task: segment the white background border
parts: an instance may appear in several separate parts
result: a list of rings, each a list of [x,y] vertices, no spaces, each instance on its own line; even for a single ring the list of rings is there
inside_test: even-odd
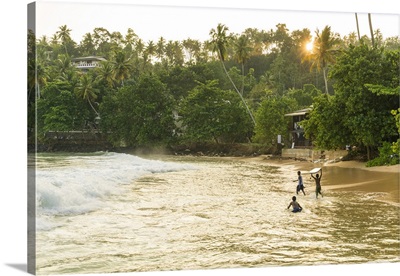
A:
[[[26,269],[27,257],[27,232],[26,215],[27,211],[26,148],[26,58],[27,6],[31,1],[11,0],[3,3],[0,13],[1,27],[0,37],[1,57],[0,115],[1,121],[0,144],[2,156],[0,182],[3,188],[0,192],[1,214],[1,231],[0,250],[1,254],[0,269],[1,276],[27,275]],[[186,0],[142,0],[98,1],[83,0],[68,2],[116,3],[176,5],[210,7],[251,8],[324,11],[360,12],[400,14],[400,9],[397,1],[387,0],[374,1],[368,0],[327,1],[321,0],[280,0],[266,1],[254,0],[240,1],[232,0],[228,1],[218,0],[198,0],[194,1]],[[400,263],[384,264],[344,265],[301,267],[280,267],[257,269],[233,269],[198,271],[130,273],[106,274],[89,274],[93,275],[119,275],[157,276],[184,275],[242,275],[246,274],[257,275],[284,275],[291,274],[312,276],[321,274],[326,275],[373,274],[388,275],[400,270]],[[399,30],[400,26],[393,26]]]

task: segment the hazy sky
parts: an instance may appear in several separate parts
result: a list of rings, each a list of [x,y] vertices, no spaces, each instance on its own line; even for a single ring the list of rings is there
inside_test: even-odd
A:
[[[200,7],[195,7],[185,4],[181,6],[168,6],[168,0],[164,6],[140,5],[140,1],[125,1],[121,4],[92,3],[93,1],[72,2],[52,1],[38,1],[36,10],[37,14],[36,29],[38,38],[44,35],[49,37],[56,33],[61,25],[67,25],[71,32],[72,39],[78,43],[82,40],[83,35],[98,27],[102,27],[111,32],[118,31],[124,36],[130,27],[145,43],[150,40],[157,41],[161,36],[168,40],[182,40],[190,38],[202,41],[209,39],[209,31],[220,23],[225,24],[231,32],[240,33],[247,28],[256,28],[260,30],[267,30],[274,29],[278,23],[285,23],[289,31],[306,28],[310,29],[313,34],[317,28],[321,30],[327,25],[331,26],[332,31],[339,33],[342,37],[357,30],[354,12],[293,11],[290,4],[286,10],[271,9],[239,8],[231,7],[225,8],[211,7],[207,5]],[[399,14],[379,13],[371,11],[373,30],[380,29],[384,36],[387,37],[399,35]],[[361,35],[370,35],[367,13],[361,11],[358,15]],[[153,0],[145,3],[154,3]]]

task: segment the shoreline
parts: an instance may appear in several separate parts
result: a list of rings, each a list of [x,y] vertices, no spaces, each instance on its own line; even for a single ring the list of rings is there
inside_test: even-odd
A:
[[[264,162],[273,164],[288,165],[292,165],[297,167],[300,169],[309,170],[315,167],[336,167],[349,168],[360,169],[370,171],[392,173],[400,173],[400,164],[395,165],[385,166],[366,167],[366,162],[356,161],[352,160],[348,161],[334,161],[318,162],[314,162],[298,159],[298,160],[291,158],[279,158],[275,157],[271,158],[271,156],[267,155],[261,155],[254,157],[237,157],[243,159],[256,160]]]
[[[236,159],[251,162],[260,162],[266,165],[283,167],[286,172],[293,172],[294,177],[297,177],[296,172],[299,169],[305,176],[312,168],[319,167],[326,168],[322,184],[322,190],[328,191],[331,190],[360,192],[381,194],[377,199],[384,202],[395,205],[400,207],[400,164],[388,166],[366,167],[366,162],[354,161],[342,161],[334,162],[330,161],[322,162],[312,162],[308,161],[283,158],[272,158],[267,155],[252,157],[240,157]],[[314,191],[314,185],[307,178],[309,193]],[[343,172],[347,173],[344,177]]]

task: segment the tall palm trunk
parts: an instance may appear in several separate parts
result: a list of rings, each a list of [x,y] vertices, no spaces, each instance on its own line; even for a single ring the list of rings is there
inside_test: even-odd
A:
[[[329,93],[328,90],[327,73],[325,72],[327,71],[327,67],[325,66],[321,69],[323,70],[323,74],[325,85],[325,91],[327,95]]]
[[[358,37],[359,42],[361,40],[359,26],[358,17],[357,13],[355,13],[356,23]]]
[[[93,109],[97,116],[101,116],[99,114],[92,104],[89,98],[88,101],[88,102],[92,109]]]
[[[223,67],[225,73],[233,86],[235,90],[239,95],[246,108],[246,109],[250,116],[252,120],[254,125],[256,124],[255,120],[252,113],[248,107],[242,95],[236,86],[228,73],[222,58],[220,56],[220,60]]]
[[[369,12],[368,15],[369,25],[371,36],[372,47],[375,47],[374,36],[372,25],[371,15]]]
[[[244,90],[244,82],[245,78],[244,71],[244,63],[241,64],[242,72],[242,80],[241,93],[243,96]]]
[[[36,86],[37,98],[40,99],[41,97],[40,89],[40,85],[38,84],[36,84]]]
[[[224,63],[224,58],[226,51],[226,46],[228,41],[226,35],[226,31],[228,31],[228,28],[221,24],[218,24],[217,29],[217,30],[211,29],[210,34],[213,39],[214,47],[213,51],[215,51],[218,55],[218,57],[221,62],[224,71],[234,88],[236,92],[237,92],[246,108],[246,109],[250,116],[254,125],[256,124],[255,120],[252,113],[248,107],[244,99],[242,94],[238,89],[228,73]]]

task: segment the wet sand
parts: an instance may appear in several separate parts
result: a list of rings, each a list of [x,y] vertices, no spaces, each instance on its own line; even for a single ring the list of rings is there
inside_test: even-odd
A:
[[[346,190],[385,193],[381,198],[383,200],[393,202],[399,204],[400,202],[400,165],[370,167],[366,167],[364,162],[349,161],[343,161],[336,163],[329,163],[324,167],[341,168],[350,169],[354,171],[358,171],[359,177],[355,179],[351,182],[342,180],[343,184],[339,184],[327,186],[326,188]],[[337,177],[340,179],[340,176],[334,176]]]
[[[322,191],[334,190],[357,191],[370,193],[382,193],[381,200],[397,204],[400,204],[400,165],[367,167],[365,162],[352,161],[326,162],[322,163],[316,162],[302,161],[291,159],[273,159],[268,156],[257,156],[259,157],[244,158],[251,162],[262,162],[274,166],[280,166],[285,172],[289,173],[293,170],[293,178],[297,179],[296,171],[301,170],[309,192],[314,190],[313,181],[309,176],[308,171],[315,167],[319,167],[323,168]]]

